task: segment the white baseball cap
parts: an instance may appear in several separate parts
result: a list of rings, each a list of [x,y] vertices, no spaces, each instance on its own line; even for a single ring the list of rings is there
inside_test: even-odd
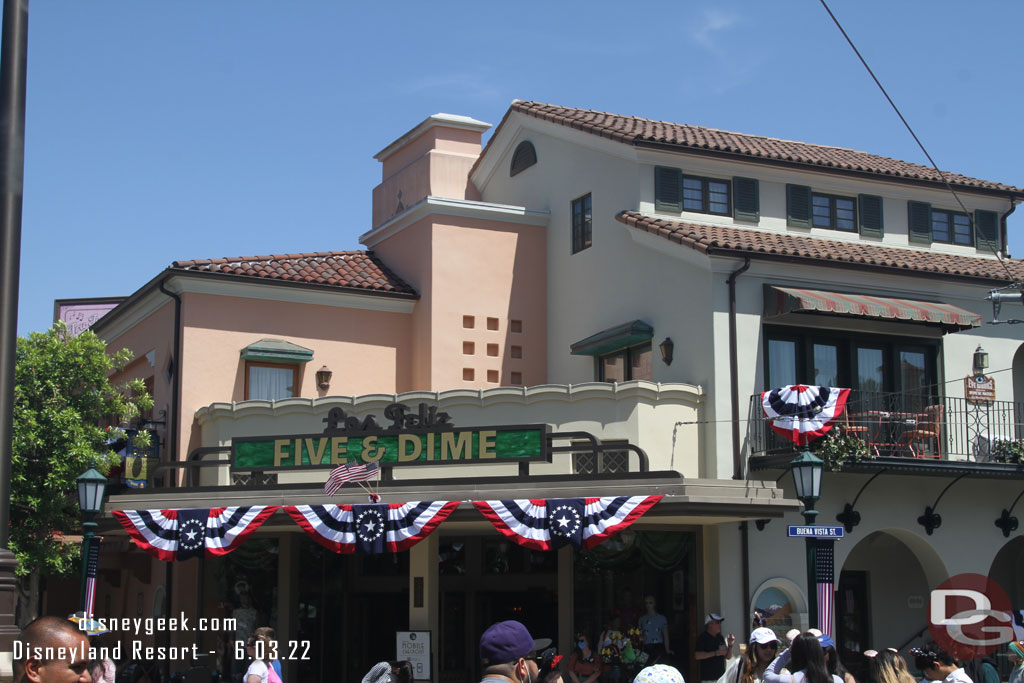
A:
[[[751,643],[766,644],[779,641],[779,639],[772,629],[765,627],[760,627],[755,629],[751,632],[749,642]]]
[[[705,618],[705,625],[713,621],[722,622],[724,619],[719,615],[715,613],[708,613]]]

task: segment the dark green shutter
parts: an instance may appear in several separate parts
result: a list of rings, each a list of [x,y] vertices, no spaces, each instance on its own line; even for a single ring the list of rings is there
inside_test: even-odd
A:
[[[994,212],[982,210],[975,210],[975,235],[977,248],[994,253],[999,251],[1001,246],[999,238],[999,225],[998,214]]]
[[[811,188],[806,186],[792,185],[787,185],[787,225],[797,227],[811,227]]]
[[[735,220],[741,220],[755,223],[759,221],[759,189],[757,179],[733,177],[733,216]]]
[[[882,197],[862,194],[859,197],[859,226],[861,235],[874,236],[882,236],[884,232],[883,219],[883,201]]]
[[[664,167],[655,167],[655,210],[680,213],[682,209],[682,175],[679,169]]]
[[[923,202],[908,201],[908,236],[910,242],[927,243],[931,243],[932,239],[931,228],[931,205]]]

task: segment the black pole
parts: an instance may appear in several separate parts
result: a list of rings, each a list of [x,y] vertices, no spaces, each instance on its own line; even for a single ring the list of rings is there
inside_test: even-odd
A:
[[[816,563],[817,540],[810,536],[804,540],[806,545],[807,579],[808,613],[809,628],[819,629],[818,618]],[[818,513],[813,507],[815,501],[805,502],[805,524],[813,526]]]
[[[27,60],[28,0],[4,0],[2,35],[0,39],[0,652],[11,652],[14,638],[18,632],[15,622],[16,599],[15,558],[9,550],[9,533],[15,376],[24,166]]]

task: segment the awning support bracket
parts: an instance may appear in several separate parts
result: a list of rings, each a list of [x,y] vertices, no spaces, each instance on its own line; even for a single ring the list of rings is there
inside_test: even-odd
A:
[[[927,506],[923,515],[917,518],[918,523],[924,527],[928,535],[932,535],[933,531],[941,526],[941,517],[935,510],[943,495],[954,485],[962,479],[972,474],[968,472],[957,477],[944,488],[935,501],[932,506]]]
[[[861,495],[868,486],[877,478],[890,470],[882,469],[867,480],[855,496],[852,503],[846,503],[842,512],[836,515],[836,519],[841,522],[844,526],[846,533],[851,533],[861,520],[861,516],[859,512],[854,509]]]
[[[1011,515],[1014,508],[1024,494],[1023,489],[1014,500],[1009,509],[1003,509],[999,518],[995,520],[994,525],[1001,529],[1004,536],[1008,538],[1012,532],[1018,529],[1019,523],[1016,517]]]

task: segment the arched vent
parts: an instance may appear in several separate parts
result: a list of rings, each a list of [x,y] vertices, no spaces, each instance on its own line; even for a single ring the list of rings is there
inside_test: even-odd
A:
[[[535,149],[532,143],[528,141],[523,141],[516,149],[513,155],[510,170],[510,176],[514,176],[531,166],[537,163],[537,158]]]

